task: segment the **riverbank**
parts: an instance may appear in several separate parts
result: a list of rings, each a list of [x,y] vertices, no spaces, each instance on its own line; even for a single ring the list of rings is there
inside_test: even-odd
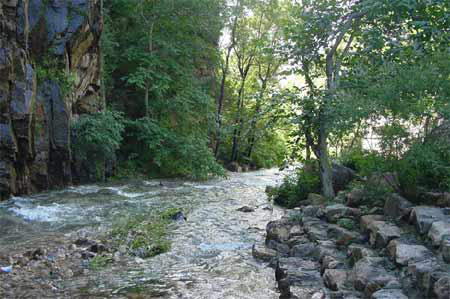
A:
[[[358,208],[347,206],[344,201],[317,205],[306,205],[290,211],[290,215],[268,223],[265,244],[257,243],[253,249],[253,254],[256,258],[270,262],[274,268],[278,286],[281,293],[280,298],[299,298],[303,299],[324,298],[416,299],[427,298],[450,299],[450,209],[425,206],[416,206],[398,195],[394,194],[385,198],[384,208],[372,210],[369,214]]]

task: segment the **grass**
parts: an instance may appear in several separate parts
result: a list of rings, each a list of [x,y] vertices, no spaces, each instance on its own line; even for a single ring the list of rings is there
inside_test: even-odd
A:
[[[181,210],[176,208],[171,208],[161,212],[151,215],[142,215],[124,218],[118,221],[114,226],[111,235],[115,242],[118,246],[125,245],[130,253],[143,258],[149,258],[168,251],[171,245],[167,237],[168,231],[168,227],[172,219],[177,213],[181,212]]]
[[[96,256],[90,260],[89,264],[89,268],[93,270],[100,270],[106,267],[113,262],[112,258],[107,256],[99,255]]]

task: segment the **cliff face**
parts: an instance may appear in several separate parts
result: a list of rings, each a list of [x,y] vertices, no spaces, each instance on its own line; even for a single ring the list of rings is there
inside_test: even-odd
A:
[[[84,113],[91,113],[101,110],[103,105],[100,95],[100,72],[101,66],[99,40],[102,29],[101,0],[0,0],[0,200],[5,199],[12,195],[27,194],[52,187],[64,186],[72,182],[73,174],[71,165],[70,134],[70,121]]]

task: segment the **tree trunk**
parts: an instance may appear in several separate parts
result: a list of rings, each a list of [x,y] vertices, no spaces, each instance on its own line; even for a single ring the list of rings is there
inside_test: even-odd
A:
[[[332,176],[332,170],[329,158],[327,136],[326,130],[322,124],[320,129],[319,144],[319,151],[318,149],[319,155],[320,177],[322,188],[322,195],[328,198],[334,198],[335,195],[333,187]]]

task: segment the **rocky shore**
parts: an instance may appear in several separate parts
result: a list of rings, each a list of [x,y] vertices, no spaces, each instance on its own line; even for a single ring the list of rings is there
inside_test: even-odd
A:
[[[253,248],[253,257],[268,262],[274,267],[281,298],[317,299],[354,298],[391,299],[414,298],[431,298],[446,299],[450,298],[450,209],[430,206],[416,206],[407,200],[396,194],[389,195],[385,201],[383,209],[373,209],[367,214],[360,208],[350,207],[352,198],[351,193],[340,202],[303,206],[290,211],[288,215],[278,220],[268,223],[265,244],[255,244]]]

